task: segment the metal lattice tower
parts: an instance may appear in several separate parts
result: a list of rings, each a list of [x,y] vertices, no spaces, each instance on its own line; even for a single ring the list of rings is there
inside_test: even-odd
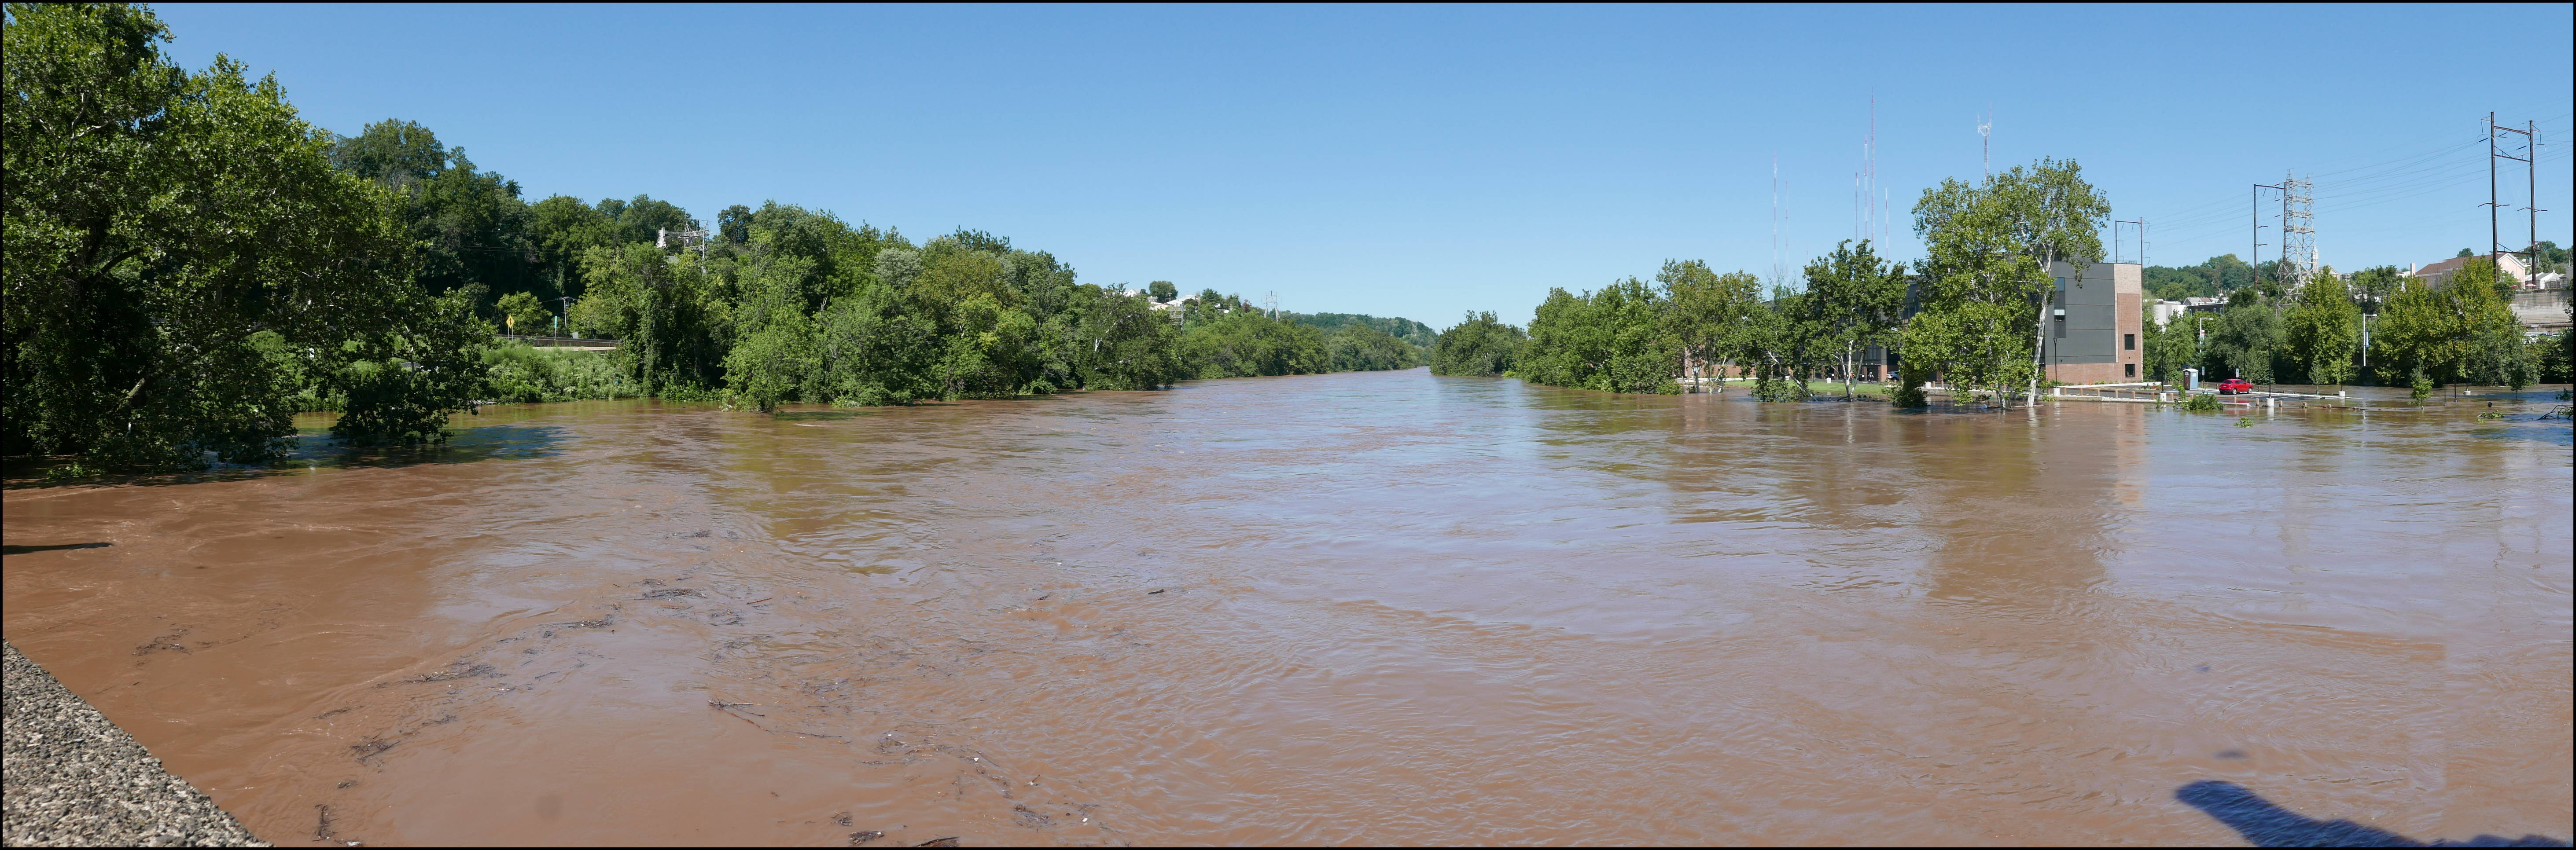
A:
[[[2286,176],[2283,184],[2282,253],[2288,285],[2294,288],[2303,284],[2315,274],[2317,267],[2317,255],[2313,222],[2313,182],[2299,179],[2293,175]]]

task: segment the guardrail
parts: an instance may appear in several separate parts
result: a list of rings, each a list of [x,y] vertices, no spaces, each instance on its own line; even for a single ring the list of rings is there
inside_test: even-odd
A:
[[[2149,382],[2136,383],[2062,386],[2051,388],[2048,398],[2053,401],[2093,401],[2131,403],[2176,403],[2191,395],[2209,395],[2217,397],[2221,404],[2256,406],[2277,409],[2285,402],[2301,407],[2366,409],[2365,399],[2351,397],[2347,391],[2331,395],[2259,390],[2223,395],[2213,388],[2185,389]]]
[[[535,347],[547,347],[578,348],[596,350],[610,350],[619,348],[621,340],[592,338],[512,335],[499,335],[500,339],[522,343]]]

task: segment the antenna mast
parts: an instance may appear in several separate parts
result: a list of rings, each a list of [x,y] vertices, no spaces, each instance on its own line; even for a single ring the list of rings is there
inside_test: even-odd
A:
[[[1980,122],[1977,128],[1981,138],[1981,161],[1985,177],[1991,181],[1991,146],[1992,110],[1991,106],[1984,120]]]
[[[1865,211],[1863,241],[1874,239],[1878,230],[1877,185],[1875,165],[1875,98],[1873,93],[1869,96],[1868,135],[1865,144],[1864,170],[1865,176],[1863,203]]]

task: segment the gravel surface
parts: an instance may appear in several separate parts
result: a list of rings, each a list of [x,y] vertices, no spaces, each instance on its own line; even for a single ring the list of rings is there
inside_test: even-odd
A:
[[[0,723],[0,799],[0,833],[7,846],[267,846],[196,788],[169,772],[132,737],[10,645],[0,641],[5,659],[5,721]]]

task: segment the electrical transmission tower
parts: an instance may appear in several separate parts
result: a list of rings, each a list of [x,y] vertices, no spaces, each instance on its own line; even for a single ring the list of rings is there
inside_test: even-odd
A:
[[[682,248],[696,247],[703,256],[706,251],[709,232],[703,229],[674,230],[657,228],[657,248],[669,248],[676,244]]]
[[[2283,196],[2282,235],[2283,285],[2294,290],[2306,282],[2316,273],[2317,259],[2313,221],[2313,181],[2297,179],[2294,174],[2285,174],[2285,180],[2281,187]]]

